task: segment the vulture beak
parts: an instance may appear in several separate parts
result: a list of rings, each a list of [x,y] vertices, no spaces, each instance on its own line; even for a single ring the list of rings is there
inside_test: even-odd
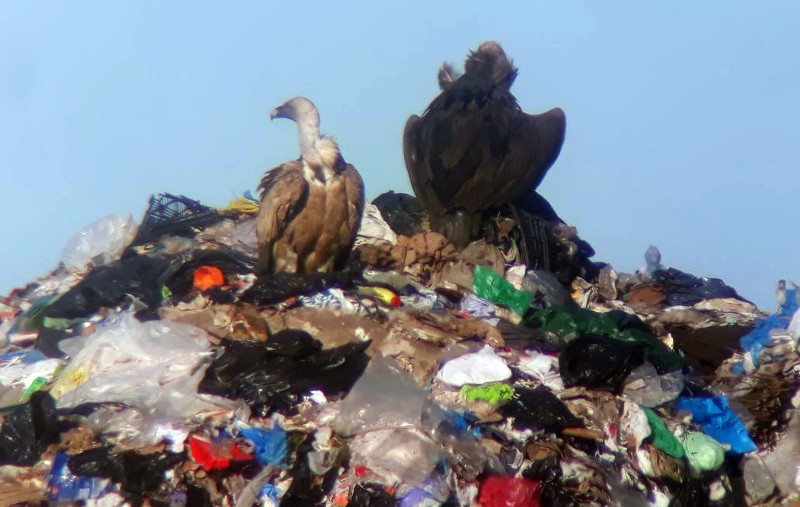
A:
[[[284,104],[274,109],[270,112],[270,119],[273,120],[276,118],[282,118],[293,119],[294,117],[292,107]]]

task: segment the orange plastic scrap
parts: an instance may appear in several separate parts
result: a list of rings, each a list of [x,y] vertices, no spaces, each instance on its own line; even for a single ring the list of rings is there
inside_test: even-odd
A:
[[[194,272],[194,279],[193,283],[194,287],[202,291],[221,286],[224,284],[224,279],[223,272],[218,267],[212,266],[199,266]]]

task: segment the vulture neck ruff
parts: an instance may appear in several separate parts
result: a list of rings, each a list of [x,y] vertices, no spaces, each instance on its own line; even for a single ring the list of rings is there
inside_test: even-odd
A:
[[[328,185],[337,175],[336,168],[340,157],[340,151],[336,142],[331,138],[320,135],[319,126],[319,115],[315,106],[311,105],[296,112],[296,122],[298,127],[299,141],[304,178],[311,184]]]

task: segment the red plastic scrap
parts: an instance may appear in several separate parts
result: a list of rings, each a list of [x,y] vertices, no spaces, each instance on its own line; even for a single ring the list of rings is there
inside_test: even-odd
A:
[[[221,286],[224,284],[224,278],[223,273],[217,266],[201,266],[195,269],[194,274],[193,283],[194,287],[202,291]]]
[[[497,476],[490,476],[481,484],[478,501],[482,507],[539,507],[541,494],[540,486],[539,482],[525,478],[521,478]]]
[[[219,442],[212,442],[206,439],[195,436],[189,440],[189,445],[190,455],[194,461],[198,463],[207,471],[227,469],[232,462],[251,461],[255,459],[253,455],[247,453],[240,448],[233,439],[225,439]]]

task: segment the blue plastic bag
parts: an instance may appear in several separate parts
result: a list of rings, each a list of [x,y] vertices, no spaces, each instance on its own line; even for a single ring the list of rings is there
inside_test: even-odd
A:
[[[704,433],[721,443],[730,445],[730,452],[734,454],[742,454],[756,451],[757,448],[740,419],[728,408],[728,401],[726,397],[711,397],[707,398],[681,398],[676,401],[676,409],[691,412],[694,422],[701,425]]]
[[[243,429],[238,432],[239,436],[251,441],[255,447],[254,454],[258,463],[263,466],[268,465],[283,467],[286,463],[286,459],[289,449],[289,444],[287,436],[285,432],[281,427],[276,425],[271,430],[267,430],[259,428],[251,428]]]

